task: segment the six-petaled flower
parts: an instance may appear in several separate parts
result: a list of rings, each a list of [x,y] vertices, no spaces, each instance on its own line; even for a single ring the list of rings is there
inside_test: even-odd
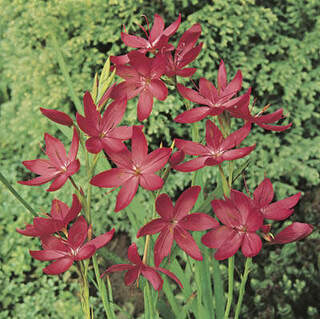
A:
[[[199,260],[203,260],[200,250],[192,237],[188,231],[202,231],[218,227],[219,223],[215,219],[208,215],[203,213],[195,213],[189,214],[197,199],[201,189],[199,186],[193,186],[184,191],[178,199],[174,207],[171,200],[167,194],[161,194],[156,201],[156,209],[160,217],[149,222],[138,231],[137,237],[143,236],[149,234],[155,234],[160,232],[154,247],[154,255],[155,265],[159,266],[165,256],[169,255],[173,242],[175,240],[179,247],[194,259]]]
[[[180,281],[173,273],[166,269],[159,267],[152,267],[144,263],[141,259],[138,253],[137,247],[134,242],[128,249],[128,259],[133,264],[121,264],[113,265],[107,269],[105,271],[101,276],[103,276],[106,274],[118,271],[127,271],[124,279],[127,286],[128,286],[139,280],[140,275],[144,276],[151,284],[154,289],[158,291],[162,289],[163,284],[163,280],[158,272],[161,272],[173,279],[182,289],[183,287]]]

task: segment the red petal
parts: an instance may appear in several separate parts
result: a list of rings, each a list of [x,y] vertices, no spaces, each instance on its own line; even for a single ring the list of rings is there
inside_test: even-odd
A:
[[[269,206],[262,210],[262,211],[264,218],[268,219],[277,220],[283,220],[289,217],[293,212],[291,208],[295,206],[298,203],[301,193],[298,193],[294,195],[271,204]]]
[[[199,260],[203,260],[203,258],[199,249],[196,243],[192,237],[187,231],[182,228],[178,226],[176,226],[174,230],[174,239],[180,248],[184,251],[190,256],[194,259]]]
[[[189,110],[188,110],[177,116],[174,120],[175,122],[182,123],[192,123],[197,122],[203,119],[209,115],[210,113],[210,108],[208,107],[196,107],[196,108]]]
[[[171,272],[169,270],[159,267],[158,266],[157,270],[163,273],[175,281],[181,288],[182,290],[183,288],[183,286],[179,279]]]
[[[162,289],[163,281],[161,277],[153,268],[146,266],[144,266],[141,271],[142,275],[150,282],[154,289],[158,291]]]
[[[23,165],[32,172],[37,174],[40,175],[54,175],[56,171],[56,170],[54,167],[52,170],[52,162],[51,164],[50,160],[44,159],[37,159],[35,160],[23,161]]]
[[[144,119],[148,118],[151,113],[153,105],[153,96],[151,92],[149,90],[145,89],[140,94],[138,104],[137,112],[138,120],[141,121],[146,120]]]
[[[127,104],[127,100],[125,99],[118,99],[120,100],[116,100],[109,105],[105,111],[102,118],[102,122],[101,124],[103,128],[103,130],[109,130],[115,128],[121,121],[124,115],[126,108]]]
[[[164,28],[164,22],[162,18],[157,14],[155,14],[154,17],[154,22],[150,32],[150,37],[149,35],[150,42],[152,42],[156,40],[156,39],[162,35]]]
[[[72,266],[73,262],[73,258],[71,257],[64,257],[52,263],[48,266],[43,269],[43,272],[50,275],[56,275],[62,273],[66,271]]]
[[[139,256],[137,247],[135,243],[132,243],[128,249],[128,258],[133,264],[138,265],[142,263],[140,256]]]
[[[134,268],[129,269],[126,274],[124,280],[126,285],[128,286],[132,284],[137,280],[138,280],[140,273],[140,269],[138,267],[134,267]]]
[[[75,261],[87,259],[92,257],[96,251],[96,247],[93,245],[83,245],[85,246],[81,247],[75,257]]]
[[[179,150],[183,150],[186,154],[193,155],[208,155],[209,153],[207,148],[201,144],[196,142],[188,141],[180,139],[175,139],[175,145]]]
[[[162,194],[157,197],[155,205],[156,205],[156,210],[160,216],[164,219],[169,221],[170,220],[173,218],[173,212],[174,210],[172,202],[170,198],[167,194]]]
[[[227,241],[234,236],[235,231],[231,228],[225,226],[221,226],[218,228],[210,231],[206,234],[203,236],[201,240],[204,245],[210,248],[218,248],[226,241]]]
[[[221,145],[221,149],[226,150],[230,149],[237,146],[247,137],[250,132],[251,128],[251,123],[247,123],[247,124],[238,130],[237,130],[231,134],[225,139]]]
[[[45,116],[51,120],[59,124],[67,126],[71,126],[73,125],[73,121],[70,117],[70,116],[63,112],[57,110],[49,109],[45,109],[40,107],[40,110],[44,116]]]
[[[51,210],[50,214],[52,218],[56,220],[63,221],[67,215],[69,210],[69,207],[63,202],[57,199],[53,199],[52,202],[51,206]],[[76,195],[73,194],[73,204],[74,206],[75,196],[77,200],[77,198]]]
[[[117,200],[115,209],[115,213],[127,207],[131,202],[137,191],[139,184],[139,178],[135,177],[132,177],[124,183],[123,184],[117,196]]]
[[[209,105],[212,103],[205,98],[200,95],[197,91],[187,88],[184,86],[178,83],[177,86],[178,92],[185,98],[195,103],[205,105]]]
[[[121,38],[124,43],[128,46],[134,48],[148,48],[149,44],[149,42],[145,39],[140,37],[127,34],[128,33],[121,32]]]
[[[139,166],[142,164],[146,157],[148,152],[148,147],[146,139],[144,134],[143,133],[141,128],[137,126],[133,126],[133,131],[131,143],[132,155],[132,160],[135,164]]]
[[[210,229],[219,227],[219,224],[217,220],[206,214],[202,213],[193,213],[186,216],[182,219],[179,221],[179,225],[185,229],[191,231],[202,231]]]
[[[222,59],[219,66],[218,75],[218,88],[221,88],[219,89],[224,90],[226,88],[227,84],[227,75],[225,66],[223,61]]]
[[[94,245],[96,250],[97,250],[108,244],[112,238],[114,234],[115,230],[114,227],[112,230],[99,236],[88,242],[82,247],[84,247],[88,245]]]
[[[178,165],[174,167],[175,170],[183,172],[191,172],[202,168],[207,164],[205,164],[208,157],[206,156],[202,157],[199,157]]]
[[[77,215],[78,215],[82,208],[82,206],[78,198],[75,194],[73,194],[73,198],[72,205],[70,209],[66,215],[64,213],[63,215],[65,216],[63,220],[65,226],[70,223],[73,219],[75,219]],[[52,213],[51,211],[51,215],[52,217]],[[57,214],[56,212],[55,214]]]
[[[87,237],[88,231],[88,226],[86,221],[84,217],[80,216],[74,224],[73,224],[68,232],[68,242],[73,249],[75,250],[81,246]]]
[[[294,222],[278,233],[272,241],[271,244],[283,244],[293,242],[302,239],[311,234],[313,230],[313,226],[310,225],[305,223],[295,222]]]
[[[66,182],[68,178],[68,175],[64,174],[59,174],[54,180],[50,186],[47,190],[48,191],[55,191],[61,188]]]
[[[162,187],[164,182],[161,177],[153,173],[147,173],[149,174],[144,174],[140,175],[140,180],[139,182],[142,187],[148,190],[153,191],[161,188]]]
[[[155,234],[159,232],[165,227],[167,226],[167,222],[166,222],[161,218],[157,218],[148,223],[139,229],[137,234],[137,238],[144,236],[148,234],[151,235]]]
[[[179,63],[179,67],[182,68],[190,63],[196,59],[200,52],[203,44],[202,43],[197,46],[193,48],[188,52],[184,55],[182,61]]]
[[[179,15],[176,21],[175,21],[166,28],[163,32],[163,34],[169,37],[170,37],[176,32],[180,25],[181,21],[181,15],[179,12]]]
[[[172,149],[170,148],[160,148],[148,154],[142,164],[143,169],[142,170],[143,173],[153,173],[159,171],[162,167],[166,165],[170,156]]]
[[[281,126],[271,125],[261,124],[257,123],[259,126],[267,130],[274,131],[282,132],[282,131],[286,130],[292,126],[292,123],[291,123],[287,125]]]
[[[70,161],[76,160],[75,159],[76,157],[78,152],[79,142],[79,136],[77,131],[75,127],[74,128],[73,137],[71,146],[69,152],[68,157]]]
[[[237,252],[241,245],[243,240],[244,234],[244,233],[233,232],[233,237],[226,241],[219,247],[214,256],[216,260],[223,260],[228,258],[232,256]]]
[[[34,258],[38,260],[45,261],[53,260],[65,257],[66,253],[61,251],[55,250],[44,250],[34,251],[30,250],[30,255]]]
[[[168,94],[168,90],[166,86],[161,80],[157,79],[153,79],[150,83],[148,87],[148,88],[153,96],[157,98],[158,100],[162,101],[166,99]]]
[[[179,197],[176,203],[174,210],[174,219],[179,220],[186,216],[191,211],[195,204],[199,195],[201,188],[200,186],[192,186],[183,192]]]
[[[37,229],[32,225],[31,224],[27,224],[25,229],[24,230],[22,229],[16,228],[16,231],[21,234],[25,236],[37,237],[41,235]]]
[[[90,121],[85,117],[84,117],[78,113],[76,115],[77,122],[79,126],[80,129],[85,133],[90,136],[98,136],[99,134],[99,132],[97,128],[97,123],[93,123]]]
[[[261,249],[262,247],[262,242],[259,236],[255,233],[246,233],[243,240],[241,247],[242,253],[247,257],[253,257],[257,255]]]
[[[64,167],[64,163],[68,160],[64,146],[61,142],[61,141],[50,135],[46,133],[45,133],[46,153],[50,160],[55,165],[60,167]]]
[[[185,77],[189,77],[193,76],[193,74],[198,70],[195,68],[185,68],[181,70],[178,70],[174,73],[178,76]]]
[[[240,70],[238,70],[234,78],[233,79],[227,86],[224,90],[223,93],[223,95],[232,95],[239,91],[241,89],[242,83],[242,74]]]
[[[101,142],[102,142],[103,149],[109,154],[115,153],[123,151],[126,151],[126,148],[122,141],[118,139],[105,137],[106,138],[103,138]]]
[[[199,94],[207,99],[207,103],[206,104],[212,107],[216,103],[219,98],[218,96],[218,92],[214,85],[208,80],[204,78],[200,78],[199,85]]]
[[[95,186],[109,188],[114,187],[118,187],[124,183],[133,175],[129,174],[128,170],[121,168],[113,168],[109,170],[101,173],[100,173],[92,178],[90,182],[90,184],[94,185]]]
[[[18,181],[19,184],[31,186],[36,186],[44,184],[48,182],[54,178],[56,174],[55,175],[45,176],[40,176],[28,181]]]
[[[102,278],[105,274],[114,272],[119,271],[124,271],[129,270],[135,268],[135,266],[133,266],[130,264],[116,264],[118,265],[113,265],[108,268],[102,273],[100,277]]]
[[[209,147],[216,151],[220,151],[221,147],[222,142],[223,144],[224,139],[222,134],[218,127],[212,122],[213,121],[208,120],[206,122],[206,142]]]
[[[252,146],[241,148],[236,149],[227,151],[223,153],[221,157],[222,157],[223,160],[234,160],[245,157],[246,156],[252,152],[255,149],[256,145],[252,145]]]
[[[95,154],[99,153],[103,148],[103,146],[100,138],[98,137],[92,137],[87,140],[85,145],[88,152]]]
[[[159,266],[164,258],[170,254],[171,249],[173,242],[173,232],[169,227],[161,232],[156,241],[154,248],[154,262],[157,268]]]
[[[253,198],[256,206],[259,208],[263,208],[267,206],[272,200],[274,196],[274,193],[272,184],[270,180],[271,179],[265,178],[259,185],[255,190],[253,194]]]
[[[212,200],[211,203],[213,210],[215,214],[222,223],[232,228],[235,227],[242,225],[242,216],[241,216],[239,211],[238,210],[231,201],[217,200]]]

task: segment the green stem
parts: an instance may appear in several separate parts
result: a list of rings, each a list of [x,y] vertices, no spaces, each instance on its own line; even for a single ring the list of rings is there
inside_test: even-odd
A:
[[[216,319],[223,319],[224,317],[224,309],[225,305],[224,294],[223,282],[219,266],[219,262],[214,258],[213,259],[213,273],[214,289],[215,305]]]
[[[85,268],[81,262],[80,264],[81,284],[81,302],[84,315],[84,318],[87,319],[91,319],[91,312],[89,298],[89,289],[88,282],[86,274],[86,271],[83,269]]]
[[[92,257],[95,274],[98,285],[98,289],[100,293],[104,308],[108,319],[114,319],[115,317],[109,302],[108,296],[105,284],[104,283],[100,277],[100,274],[98,265],[96,255],[93,255]]]
[[[248,277],[252,263],[252,258],[247,258],[246,260],[244,273],[242,277],[240,287],[239,296],[237,304],[234,318],[237,319],[239,318],[239,316],[241,309],[243,298],[245,291],[245,287]]]
[[[234,280],[234,256],[233,256],[228,259],[228,289],[227,304],[224,317],[226,319],[228,319],[232,303],[233,298]]]
[[[15,197],[32,215],[36,217],[37,215],[37,214],[33,208],[26,202],[12,186],[7,179],[3,176],[1,172],[0,173],[0,180],[7,188]]]

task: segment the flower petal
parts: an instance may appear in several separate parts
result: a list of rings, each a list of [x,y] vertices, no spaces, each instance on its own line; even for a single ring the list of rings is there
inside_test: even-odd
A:
[[[205,165],[206,161],[209,158],[206,156],[202,156],[204,157],[199,157],[186,162],[175,166],[174,169],[178,171],[185,172],[190,172],[203,168],[206,164]]]
[[[259,236],[255,233],[246,233],[243,240],[241,248],[243,254],[247,257],[253,257],[257,255],[261,249],[262,247],[262,242]]]
[[[75,257],[75,261],[87,259],[92,257],[96,251],[96,247],[93,245],[83,245],[85,246],[81,247]]]
[[[219,228],[211,230],[208,233],[203,236],[201,240],[204,245],[210,248],[219,248],[224,242],[228,240],[234,236],[234,230],[231,228],[224,226],[220,226]]]
[[[162,219],[163,218],[157,218],[148,223],[139,229],[137,234],[137,238],[144,236],[148,234],[151,235],[155,234],[159,232],[165,227],[167,226],[167,222]]]
[[[141,272],[144,277],[148,280],[156,291],[158,291],[162,289],[163,281],[160,275],[151,267],[147,266],[143,266]]]
[[[155,205],[156,205],[156,210],[160,216],[164,219],[169,221],[170,220],[173,218],[173,212],[174,210],[172,202],[170,198],[167,194],[162,194],[157,197]]]
[[[141,128],[137,126],[133,126],[132,130],[133,130],[132,138],[131,142],[132,156],[132,160],[135,164],[139,166],[142,164],[146,157],[148,152],[148,147],[146,139],[144,134],[143,133]]]
[[[253,194],[253,198],[256,206],[259,208],[263,208],[267,206],[272,200],[274,196],[274,193],[272,184],[269,178],[265,178],[259,185],[255,190]]]
[[[245,234],[233,231],[233,236],[223,243],[217,250],[214,256],[216,260],[223,260],[228,258],[232,256],[237,252],[241,245],[243,240],[244,235]]]
[[[87,237],[88,233],[88,225],[84,217],[80,216],[77,220],[71,227],[68,232],[68,242],[73,249],[75,250],[79,248],[83,243]]]
[[[173,242],[173,232],[169,227],[161,232],[156,241],[154,248],[154,262],[156,267],[158,267],[161,263],[164,258],[170,254],[171,249]]]
[[[58,123],[59,124],[67,126],[71,126],[73,125],[73,121],[70,117],[70,116],[65,113],[64,112],[52,109],[45,109],[40,107],[40,110],[42,114],[54,122]]]
[[[101,248],[109,243],[109,242],[113,237],[115,231],[114,227],[112,230],[101,235],[100,235],[93,239],[87,242],[83,247],[84,247],[87,245],[94,245],[96,249],[96,250]]]
[[[55,191],[61,188],[66,182],[68,178],[68,175],[66,174],[59,174],[54,180],[50,186],[47,190],[48,191]]]
[[[49,250],[44,250],[34,251],[30,250],[29,252],[31,256],[35,259],[43,261],[46,261],[58,259],[66,256],[66,253],[62,251],[55,250],[51,250],[47,249]]]
[[[60,274],[66,271],[72,266],[73,262],[73,258],[71,257],[65,257],[59,259],[43,269],[43,272],[50,275],[55,275]]]
[[[203,119],[209,115],[210,113],[210,108],[208,107],[197,107],[190,110],[188,110],[177,116],[174,120],[175,122],[182,123],[192,123],[197,122]]]
[[[158,171],[166,165],[169,159],[172,149],[170,148],[164,148],[164,147],[155,150],[148,154],[142,164],[143,168],[142,172],[145,173],[153,173]]]
[[[183,286],[179,279],[171,272],[168,270],[161,267],[158,267],[157,270],[163,273],[172,279],[179,285],[182,290],[183,288]]]
[[[164,183],[163,179],[159,176],[153,173],[148,173],[150,174],[141,174],[140,176],[140,180],[139,182],[142,187],[148,190],[152,191],[160,189],[163,185]]]
[[[152,79],[148,87],[149,90],[154,97],[161,101],[165,100],[166,99],[168,94],[168,90],[165,84],[159,79]]]
[[[296,241],[304,238],[311,234],[313,230],[313,226],[309,225],[309,224],[297,222],[293,222],[293,223],[285,228],[277,234],[271,242],[271,244],[284,244]]]
[[[137,191],[139,184],[139,178],[135,177],[132,177],[123,183],[121,188],[117,196],[116,206],[114,211],[117,212],[127,207],[131,202]]]
[[[179,220],[186,216],[191,211],[195,204],[199,195],[201,188],[200,186],[192,186],[184,191],[179,197],[177,200],[174,210],[174,219]]]
[[[128,258],[132,264],[138,265],[142,263],[140,256],[139,256],[137,247],[135,243],[133,243],[129,246],[128,251]]]
[[[180,248],[184,251],[195,260],[203,260],[200,250],[196,243],[190,234],[185,230],[177,225],[174,230],[174,239]]]
[[[91,179],[90,184],[95,186],[108,188],[117,187],[118,187],[124,183],[129,179],[130,179],[132,175],[128,173],[128,169],[118,168],[113,168],[109,170],[102,172],[95,176]]]
[[[153,105],[153,96],[151,92],[147,89],[144,89],[140,94],[138,102],[137,115],[140,122],[148,118],[151,113]]]
[[[184,217],[179,221],[179,225],[185,229],[191,231],[202,231],[210,229],[219,227],[219,224],[217,220],[206,214],[202,213],[193,213]]]

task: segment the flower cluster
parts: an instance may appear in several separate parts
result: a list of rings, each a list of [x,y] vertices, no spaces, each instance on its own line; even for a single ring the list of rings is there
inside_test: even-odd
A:
[[[229,258],[240,249],[246,257],[256,256],[262,248],[261,236],[271,244],[282,244],[304,238],[312,232],[312,225],[295,222],[273,237],[270,226],[265,220],[284,220],[290,216],[300,197],[300,193],[272,204],[273,188],[270,180],[266,178],[255,190],[252,198],[232,188],[231,177],[224,199],[213,199],[211,203],[216,219],[203,212],[191,212],[201,191],[201,186],[192,185],[181,194],[174,205],[170,197],[165,193],[160,194],[170,171],[191,172],[202,169],[207,166],[221,166],[224,161],[234,161],[247,156],[254,150],[256,145],[238,147],[249,134],[254,123],[267,130],[284,131],[292,125],[269,125],[283,118],[283,110],[279,109],[273,113],[265,115],[268,105],[260,112],[253,114],[250,105],[251,88],[241,95],[242,75],[240,69],[229,83],[225,65],[221,59],[216,86],[206,78],[199,79],[199,88],[191,89],[178,82],[178,77],[189,78],[195,74],[196,68],[186,67],[196,59],[202,48],[202,43],[196,44],[201,34],[201,25],[195,24],[182,35],[176,47],[168,42],[180,26],[181,16],[166,29],[163,19],[156,14],[151,30],[141,27],[147,38],[135,36],[122,31],[121,40],[129,47],[135,49],[122,56],[112,57],[114,72],[124,81],[111,86],[105,74],[95,79],[93,92],[85,92],[83,99],[84,115],[77,113],[75,122],[66,114],[57,110],[41,109],[42,113],[54,122],[73,128],[73,138],[68,156],[62,142],[46,133],[45,138],[47,159],[39,159],[23,162],[24,166],[32,172],[41,175],[28,181],[19,181],[25,185],[41,185],[53,180],[48,191],[55,191],[61,188],[69,179],[83,201],[87,204],[82,187],[78,187],[71,177],[81,168],[77,155],[80,140],[84,151],[95,155],[92,167],[89,163],[87,187],[119,188],[115,206],[115,213],[123,210],[131,203],[140,186],[144,189],[155,193],[155,209],[160,217],[151,219],[137,232],[137,238],[158,234],[154,247],[154,267],[146,255],[141,259],[134,243],[129,247],[128,258],[132,264],[111,265],[103,274],[126,270],[125,283],[129,285],[143,276],[150,281],[155,290],[161,290],[163,282],[158,272],[166,274],[182,286],[179,280],[174,274],[159,265],[169,256],[174,242],[188,255],[195,260],[203,260],[201,249],[191,235],[191,231],[210,231],[201,238],[203,244],[216,250],[214,255],[217,260]],[[114,233],[114,229],[91,240],[91,228],[83,216],[77,217],[82,207],[77,196],[73,195],[72,208],[57,199],[53,199],[51,213],[47,218],[35,217],[32,225],[27,225],[25,230],[17,229],[21,234],[40,238],[44,250],[30,251],[31,256],[40,260],[55,260],[43,270],[49,274],[59,274],[69,269],[73,262],[89,258],[99,249],[110,241]],[[154,99],[164,101],[168,95],[170,85],[177,90],[182,97],[196,104],[195,108],[189,108],[175,118],[175,122],[185,124],[200,122],[206,118],[204,143],[175,138],[174,143],[178,151],[172,154],[173,147],[160,147],[150,152],[142,125],[119,126],[124,116],[128,100],[138,97],[137,110],[137,121],[144,121],[151,115]],[[113,167],[93,176],[96,161],[100,152],[112,161]],[[243,119],[244,123],[240,129],[231,132],[229,123],[231,117]],[[196,157],[184,161],[185,155]],[[109,98],[113,101],[107,105]]]

